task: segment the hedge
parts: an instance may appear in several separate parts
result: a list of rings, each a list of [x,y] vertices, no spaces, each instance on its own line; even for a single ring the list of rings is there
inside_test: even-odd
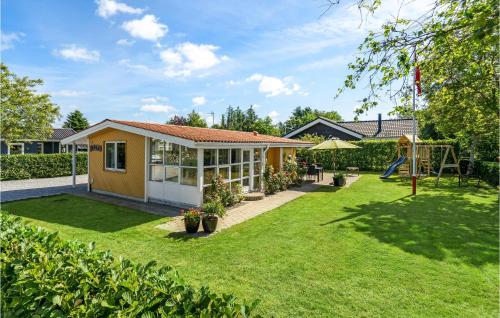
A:
[[[395,140],[369,140],[365,141],[354,141],[352,143],[361,147],[360,149],[340,149],[335,151],[336,155],[337,169],[344,169],[348,166],[354,166],[358,167],[362,170],[375,171],[384,171],[393,161],[397,159],[397,146],[398,142]],[[322,164],[325,169],[332,170],[332,151],[312,151],[303,149],[298,151],[298,157],[309,162],[317,162]],[[431,159],[435,170],[438,170],[440,162],[444,153],[444,148],[442,154],[439,148],[435,148],[431,155]],[[453,140],[424,140],[425,144],[449,144],[454,145],[458,157],[458,143]]]
[[[481,179],[493,185],[497,186],[499,185],[499,181],[500,175],[499,176],[500,163],[498,162],[480,161],[478,160],[474,162],[475,169],[477,169],[477,173]]]
[[[17,217],[0,212],[1,228],[1,288],[2,300],[1,309],[4,317],[197,317],[249,317],[258,302],[247,305],[236,302],[236,298],[231,295],[218,296],[205,287],[197,289],[187,286],[174,270],[169,267],[158,268],[153,261],[143,266],[124,259],[115,260],[109,252],[96,252],[92,244],[88,247],[80,242],[62,240],[57,233],[49,233],[42,229],[27,225]]]
[[[36,178],[46,178],[72,175],[72,154],[31,154],[9,155],[0,155],[0,180],[14,180]],[[87,153],[77,153],[77,174],[87,174]]]

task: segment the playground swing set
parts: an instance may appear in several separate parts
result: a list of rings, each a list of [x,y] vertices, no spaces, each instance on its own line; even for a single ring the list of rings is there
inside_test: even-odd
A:
[[[458,174],[459,180],[459,185],[462,177],[458,160],[453,146],[444,144],[433,145],[420,143],[420,139],[416,138],[416,166],[417,176],[431,176],[431,174],[437,175],[436,181],[436,185],[438,185],[444,169],[447,168],[455,168]],[[412,169],[412,136],[408,135],[404,135],[398,139],[397,154],[397,160],[393,162],[381,177],[383,179],[387,178],[398,168],[400,177],[410,177]],[[432,165],[432,157],[433,153],[438,147],[441,153],[440,166],[438,172],[434,171]],[[452,163],[447,163],[449,155],[451,154]]]

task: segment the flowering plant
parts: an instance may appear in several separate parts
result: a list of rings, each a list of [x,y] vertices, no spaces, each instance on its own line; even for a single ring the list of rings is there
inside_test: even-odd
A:
[[[200,219],[200,211],[197,209],[191,208],[187,210],[182,209],[181,208],[180,213],[184,218],[184,220],[186,220],[190,222],[198,222]]]

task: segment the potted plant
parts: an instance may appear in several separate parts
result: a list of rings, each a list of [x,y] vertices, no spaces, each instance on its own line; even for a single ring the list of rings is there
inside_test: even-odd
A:
[[[344,174],[342,173],[336,173],[334,177],[334,186],[341,186],[339,187],[345,186],[346,182],[346,179]]]
[[[201,219],[199,210],[191,208],[186,211],[181,209],[181,213],[184,217],[183,221],[184,219],[185,228],[187,233],[196,233],[198,230],[200,222],[200,218]]]
[[[225,213],[224,205],[218,200],[212,200],[204,203],[202,208],[203,212],[202,224],[203,228],[206,233],[211,233],[216,230],[218,221],[218,217],[223,217]]]

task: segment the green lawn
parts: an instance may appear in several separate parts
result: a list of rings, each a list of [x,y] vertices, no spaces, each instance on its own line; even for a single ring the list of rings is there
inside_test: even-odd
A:
[[[324,187],[274,210],[208,238],[190,239],[171,235],[155,228],[164,218],[67,195],[22,201],[4,204],[3,209],[51,230],[58,230],[64,238],[96,242],[98,249],[110,249],[115,253],[143,263],[153,259],[160,263],[174,266],[188,282],[196,286],[207,285],[217,291],[232,293],[243,299],[262,299],[258,310],[266,316],[291,317],[301,316],[346,317],[498,317],[499,227],[497,192],[491,189],[461,188],[448,184],[436,189],[430,180],[420,187],[418,197],[411,197],[409,183],[392,179],[383,181],[368,173],[349,188],[337,191]]]

